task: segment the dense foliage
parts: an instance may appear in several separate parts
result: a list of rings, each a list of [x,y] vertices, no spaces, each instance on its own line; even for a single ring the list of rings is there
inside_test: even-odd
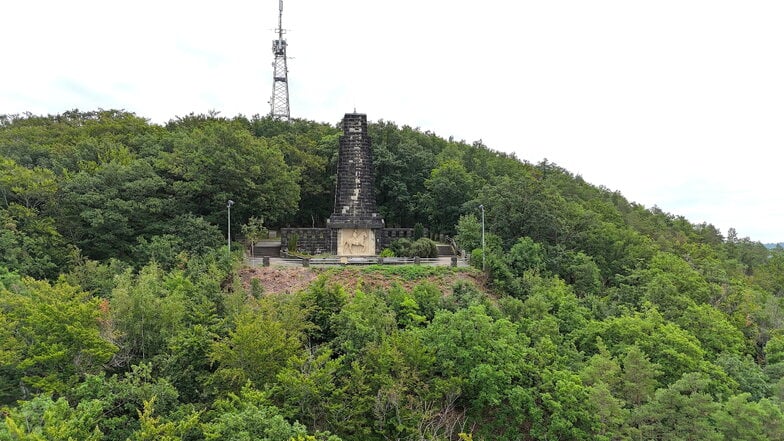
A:
[[[371,125],[378,206],[388,225],[411,226],[421,222],[429,232],[451,235],[470,255],[483,285],[463,281],[453,269],[371,267],[338,284],[323,275],[301,292],[263,292],[258,284],[241,280],[242,252],[225,250],[226,200],[233,199],[231,231],[252,234],[282,226],[322,226],[332,210],[338,128],[300,120],[287,124],[265,118],[189,115],[159,126],[122,111],[72,112],[54,116],[0,116],[0,407],[0,440],[401,440],[636,439],[784,440],[784,252],[712,227],[627,201],[620,193],[592,185],[552,163],[531,164],[481,145],[442,139],[433,134],[383,121]],[[398,244],[400,253],[432,253],[432,240]],[[386,288],[364,288],[364,276],[389,279]],[[445,290],[429,282],[433,277],[459,280]],[[484,206],[486,235],[483,251],[479,205]]]

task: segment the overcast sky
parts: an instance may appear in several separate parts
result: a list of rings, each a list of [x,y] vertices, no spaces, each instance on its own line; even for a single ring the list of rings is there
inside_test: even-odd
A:
[[[481,139],[487,146],[535,163],[547,158],[594,184],[620,191],[630,200],[703,222],[764,242],[784,241],[784,199],[781,175],[784,140],[784,1],[661,0],[653,1],[619,0],[460,1],[285,0],[283,21],[287,32],[292,117],[335,123],[355,108],[373,120],[383,119],[471,142]],[[0,113],[56,114],[66,110],[125,109],[159,124],[192,112],[220,111],[223,116],[267,114],[272,87],[271,46],[277,21],[278,0],[151,1],[27,0],[5,2],[0,13],[0,41],[4,42],[0,67]]]

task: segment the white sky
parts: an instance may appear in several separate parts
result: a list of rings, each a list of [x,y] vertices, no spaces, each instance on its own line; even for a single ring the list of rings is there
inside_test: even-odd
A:
[[[629,200],[715,225],[724,233],[734,226],[740,235],[765,242],[784,241],[784,201],[779,178],[784,140],[784,1],[633,0],[461,1],[284,0],[284,26],[287,30],[291,111],[294,117],[333,123],[355,108],[373,120],[383,119],[471,142],[480,139],[491,148],[509,152],[535,163],[547,158],[592,183],[621,191]],[[4,42],[0,67],[0,113],[56,114],[71,109],[120,108],[162,124],[175,116],[218,110],[223,116],[266,114],[272,87],[271,46],[277,21],[278,0],[155,0],[7,1],[0,10],[0,41]]]

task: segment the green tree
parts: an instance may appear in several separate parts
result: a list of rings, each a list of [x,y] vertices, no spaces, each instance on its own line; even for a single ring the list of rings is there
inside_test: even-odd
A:
[[[202,424],[202,429],[206,440],[249,441],[253,440],[264,441],[288,441],[302,437],[308,437],[307,428],[298,422],[291,424],[281,415],[279,410],[269,402],[268,397],[262,392],[246,386],[241,391],[238,395],[232,394],[225,399],[216,401],[207,421]],[[326,433],[316,433],[313,441],[340,441],[339,437]]]
[[[526,271],[531,270],[537,272],[544,270],[545,266],[545,259],[543,247],[528,237],[521,237],[515,243],[508,252],[506,256],[507,263],[510,268],[516,275],[520,276]]]
[[[576,248],[592,258],[601,272],[603,286],[614,286],[619,284],[625,275],[642,266],[651,259],[655,252],[655,247],[650,239],[625,226],[619,226],[609,222],[593,221],[586,220],[587,225],[582,226],[580,234],[575,236]]]
[[[764,351],[767,363],[771,365],[777,363],[784,362],[784,333],[778,333],[768,340],[765,346]]]
[[[210,361],[210,352],[214,341],[220,337],[209,325],[198,323],[183,330],[169,339],[167,343],[167,351],[157,361],[162,375],[166,377],[178,391],[181,401],[187,403],[201,403],[212,397],[209,381],[214,369]]]
[[[424,181],[424,185],[427,191],[423,196],[421,202],[430,222],[431,228],[437,232],[452,234],[460,216],[463,212],[463,207],[465,203],[473,199],[475,192],[475,186],[473,178],[457,160],[448,160],[432,170],[429,178]]]
[[[640,434],[641,439],[676,440],[692,439],[707,440],[722,440],[721,433],[716,430],[713,415],[720,407],[706,391],[709,383],[708,379],[697,373],[689,373],[667,388],[657,390],[652,400],[635,410],[632,418]]]
[[[757,267],[754,276],[754,280],[761,286],[768,291],[779,297],[784,297],[784,250],[779,249],[770,253],[770,257],[761,265]]]
[[[534,439],[585,439],[594,421],[588,409],[588,396],[577,375],[559,367],[556,347],[548,337],[541,338],[532,349],[529,337],[519,332],[520,328],[506,319],[493,319],[480,304],[453,312],[438,311],[431,324],[423,332],[422,340],[435,359],[434,370],[458,385],[465,384],[461,388],[468,411],[468,421],[482,421],[481,433],[496,439],[517,439],[523,434]],[[531,425],[530,421],[538,421],[537,425]]]
[[[475,249],[481,248],[481,241],[482,227],[477,217],[473,214],[468,214],[460,217],[457,226],[457,233],[456,240],[462,250],[463,249],[469,253]]]
[[[348,359],[352,360],[371,343],[379,343],[383,337],[391,333],[397,326],[394,314],[380,297],[372,293],[357,291],[352,299],[344,305],[340,312],[334,316],[331,326],[338,336],[331,342],[337,352],[348,355]]]
[[[233,319],[232,328],[226,336],[214,342],[209,357],[217,366],[214,376],[214,383],[220,387],[225,387],[229,390],[237,390],[248,382],[258,388],[274,383],[278,372],[285,367],[290,358],[300,353],[302,349],[302,342],[309,325],[305,320],[307,312],[299,308],[299,304],[289,299],[276,299],[265,297],[259,299],[248,300],[241,308],[238,314]]]
[[[168,191],[166,181],[156,173],[152,165],[142,159],[129,162],[111,162],[99,165],[93,170],[80,171],[62,184],[58,196],[59,202],[57,209],[58,228],[66,238],[74,243],[89,257],[100,260],[114,257],[130,259],[138,237],[148,238],[165,232],[165,223],[163,219],[177,212],[180,206]]]
[[[724,439],[735,440],[740,440],[759,441],[772,439],[766,435],[763,425],[767,416],[758,403],[749,401],[749,394],[741,394],[730,397],[714,415],[717,427],[724,437]]]
[[[375,182],[374,188],[379,211],[389,226],[410,226],[422,220],[418,210],[418,196],[426,192],[424,183],[437,165],[436,155],[438,146],[434,139],[409,127],[398,128],[394,123],[380,121],[369,125],[368,131],[372,141],[371,146],[372,150]]]
[[[660,368],[662,373],[660,379],[665,385],[675,381],[685,373],[698,371],[704,367],[709,368],[703,363],[705,352],[696,338],[675,324],[667,321],[654,309],[641,313],[610,318],[601,322],[592,322],[583,328],[576,331],[578,347],[594,352],[593,346],[597,336],[601,337],[611,352],[618,354],[635,344]]]
[[[512,177],[502,176],[494,186],[485,186],[479,193],[477,200],[483,202],[486,212],[486,220],[491,230],[500,236],[505,244],[510,245],[519,237],[526,236],[539,243],[555,244],[567,237],[568,231],[566,223],[567,211],[564,202],[560,197],[529,174],[522,174]]]
[[[563,251],[557,248],[551,247],[546,253],[546,267],[552,272],[560,276],[563,280],[572,285],[577,295],[582,297],[599,293],[602,286],[602,278],[600,269],[591,257],[581,252],[575,252],[567,250]]]
[[[25,278],[11,288],[0,286],[0,316],[13,338],[0,342],[0,355],[11,363],[2,367],[0,391],[9,393],[1,398],[6,402],[29,397],[33,392],[63,393],[73,386],[86,374],[99,372],[118,350],[107,334],[108,315],[103,302],[62,281],[52,285],[46,282]]]
[[[40,167],[29,168],[21,166],[12,159],[0,157],[0,207],[7,207],[12,203],[16,203],[28,209],[40,209],[45,204],[53,203],[53,198],[57,190],[57,184],[54,173],[48,169]]]
[[[225,209],[227,200],[231,199],[237,202],[232,209],[232,226],[237,228],[258,212],[263,214],[266,221],[274,224],[297,209],[300,195],[297,172],[286,164],[282,153],[265,139],[256,138],[239,122],[209,120],[192,127],[186,124],[175,124],[170,127],[171,152],[161,152],[161,164],[166,172],[171,175],[174,194],[185,202],[185,210],[205,217],[210,223],[225,225]]]
[[[40,215],[35,209],[13,203],[6,209],[0,208],[0,264],[26,275],[40,279],[44,278],[55,279],[59,272],[68,268],[70,258],[75,252],[74,248],[68,245],[63,237],[56,229],[54,218]]]
[[[204,254],[224,244],[224,239],[222,234],[215,225],[207,223],[203,218],[188,214],[176,216],[171,222],[166,223],[162,228],[161,234],[151,235],[149,239],[143,236],[137,238],[136,244],[132,249],[133,261],[140,265],[155,261],[164,269],[171,269],[182,264],[190,258],[196,255]]]
[[[255,244],[260,240],[268,237],[268,231],[264,226],[264,218],[250,217],[246,224],[242,225],[241,231],[245,238],[246,242],[250,249],[252,258],[254,252]]]
[[[637,345],[632,345],[627,351],[622,361],[622,375],[620,380],[623,396],[627,402],[636,407],[648,402],[653,395],[658,384],[657,377],[661,375],[658,365],[650,361],[645,353]]]
[[[748,355],[744,356],[739,353],[727,352],[722,354],[717,358],[716,363],[719,366],[726,372],[729,377],[737,383],[739,391],[750,394],[753,400],[758,400],[769,395],[771,379],[766,375],[761,367]]]
[[[338,378],[342,370],[343,357],[333,358],[333,352],[327,348],[314,353],[311,352],[293,356],[288,362],[287,366],[281,369],[276,376],[277,383],[276,394],[280,398],[282,413],[293,418],[298,421],[306,422],[311,429],[324,430],[328,428],[330,405],[335,394],[339,393]]]
[[[137,276],[128,270],[117,279],[116,286],[112,292],[111,305],[112,319],[122,350],[127,356],[130,364],[149,359],[163,353],[166,349],[168,340],[178,333],[183,324],[186,311],[185,292],[171,287],[167,280],[170,276],[166,274],[154,262],[142,268]]]
[[[183,435],[193,428],[197,427],[199,414],[193,413],[185,419],[174,421],[164,421],[159,417],[154,416],[155,411],[154,407],[155,397],[150,400],[144,402],[143,409],[138,411],[140,424],[140,428],[131,435],[129,441],[178,441],[183,439]]]
[[[653,257],[648,269],[642,271],[642,276],[646,298],[658,307],[665,317],[672,320],[676,319],[694,303],[707,303],[711,298],[712,291],[710,286],[700,274],[681,258],[668,253],[659,253]],[[705,314],[707,310],[699,310]],[[693,312],[699,311],[693,308]]]
[[[180,419],[187,420],[191,418],[191,412],[186,410],[185,415],[181,415],[178,408],[179,404],[177,391],[167,379],[153,376],[153,364],[147,363],[133,366],[125,373],[108,376],[102,373],[95,375],[86,375],[84,380],[68,392],[68,401],[74,403],[95,403],[99,403],[99,415],[91,422],[102,434],[102,439],[109,441],[126,441],[136,432],[141,432],[143,411],[146,403],[154,402],[155,417],[151,414],[152,408],[148,408],[145,418],[151,423],[151,418],[160,418],[171,421]]]
[[[68,257],[71,252],[60,234],[55,228],[55,219],[41,212],[53,204],[58,185],[53,171],[39,167],[29,169],[18,164],[13,159],[0,157],[0,263],[18,271],[23,274],[38,278],[54,278],[57,274],[57,270],[66,265]]]
[[[287,165],[298,172],[301,197],[298,210],[285,219],[284,224],[321,226],[332,212],[334,200],[333,196],[337,164],[338,141],[341,131],[332,125],[297,119],[284,123],[272,119],[267,116],[260,117],[256,116],[247,121],[241,116],[234,119],[247,125],[254,136],[271,140],[271,147],[281,150]]]
[[[0,424],[0,439],[5,440],[34,441],[69,441],[73,440],[98,441],[103,439],[103,435],[97,425],[104,407],[98,400],[80,402],[76,407],[71,407],[63,396],[55,400],[47,395],[38,395],[30,400],[21,402],[17,407],[5,412],[5,419],[4,424]]]
[[[710,354],[712,358],[723,352],[734,354],[740,354],[747,351],[747,345],[743,333],[731,323],[727,315],[721,311],[707,304],[696,305],[692,304],[688,306],[679,318],[675,321],[685,330],[690,332],[699,339],[702,347]]]
[[[591,357],[583,368],[580,373],[581,378],[586,385],[591,386],[599,383],[603,383],[605,387],[617,394],[622,385],[621,366],[618,362],[609,352],[604,344],[600,342],[597,344],[599,352]]]
[[[595,439],[606,440],[625,439],[626,426],[630,413],[628,409],[624,408],[624,401],[615,397],[612,393],[608,385],[601,381],[592,385],[587,388],[589,406],[595,414],[599,427],[594,430]]]
[[[339,284],[335,284],[327,285],[327,277],[321,276],[309,285],[300,297],[304,308],[308,311],[308,321],[314,325],[308,332],[308,338],[315,344],[319,344],[328,343],[336,337],[333,327],[333,322],[336,316],[341,310],[348,300],[348,296],[343,287]]]

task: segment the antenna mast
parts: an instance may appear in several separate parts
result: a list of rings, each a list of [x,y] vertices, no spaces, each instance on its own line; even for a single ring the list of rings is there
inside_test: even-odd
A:
[[[282,26],[283,0],[279,0],[279,22],[276,31],[278,35],[278,39],[273,41],[272,49],[275,59],[272,65],[274,69],[273,76],[273,90],[270,103],[271,107],[270,117],[285,121],[290,121],[289,96],[287,74],[287,57],[286,53],[287,43],[283,36],[285,32]]]

